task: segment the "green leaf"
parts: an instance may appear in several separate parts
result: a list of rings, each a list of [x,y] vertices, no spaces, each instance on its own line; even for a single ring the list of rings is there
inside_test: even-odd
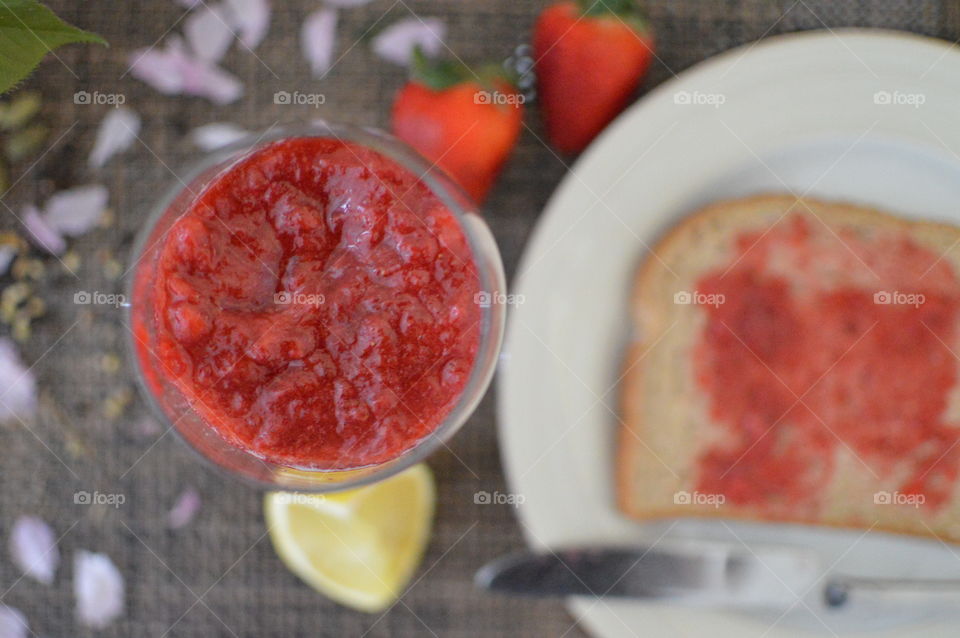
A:
[[[28,75],[47,53],[62,45],[78,42],[91,42],[106,45],[106,41],[98,35],[74,27],[64,22],[46,7],[34,0],[0,0],[0,93],[5,92]]]

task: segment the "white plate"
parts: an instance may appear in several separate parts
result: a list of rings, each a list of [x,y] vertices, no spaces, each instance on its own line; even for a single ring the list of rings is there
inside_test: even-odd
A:
[[[657,88],[612,125],[579,161],[552,198],[522,259],[514,291],[523,302],[513,308],[498,382],[500,440],[511,490],[525,497],[518,514],[527,539],[533,547],[657,539],[670,525],[639,525],[619,516],[613,504],[612,477],[618,370],[628,328],[626,303],[635,268],[659,235],[697,205],[722,197],[786,190],[865,203],[913,216],[960,222],[960,55],[944,42],[895,32],[843,30],[779,36],[714,57]],[[918,608],[850,611],[818,619],[801,609],[772,624],[774,619],[612,600],[571,600],[571,612],[594,636],[798,636],[879,628],[878,636],[956,636],[960,621],[930,616]],[[960,577],[960,550],[931,541],[797,527],[731,524],[729,530],[716,522],[681,521],[668,535],[705,534],[754,542],[793,541],[814,546],[839,571],[862,574]]]

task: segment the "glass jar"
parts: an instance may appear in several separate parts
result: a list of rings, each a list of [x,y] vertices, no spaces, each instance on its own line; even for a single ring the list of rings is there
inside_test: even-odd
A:
[[[350,488],[381,480],[425,459],[458,431],[478,405],[493,375],[503,335],[505,306],[496,300],[506,290],[502,262],[491,232],[466,195],[443,173],[399,140],[373,129],[317,121],[307,125],[273,129],[206,154],[161,194],[137,237],[132,251],[128,289],[128,348],[140,388],[165,427],[174,430],[188,446],[216,468],[250,483],[273,489],[322,492]],[[191,406],[189,401],[162,368],[163,361],[153,349],[156,315],[153,300],[159,253],[169,230],[213,180],[239,160],[261,148],[284,139],[310,137],[329,138],[366,147],[395,162],[422,183],[455,217],[470,249],[479,281],[479,347],[463,390],[446,417],[430,432],[394,458],[368,466],[330,469],[302,467],[274,462],[224,437]]]

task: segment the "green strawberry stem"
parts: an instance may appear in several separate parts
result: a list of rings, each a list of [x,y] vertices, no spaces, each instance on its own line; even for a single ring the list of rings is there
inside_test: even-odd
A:
[[[645,11],[641,8],[636,0],[576,0],[577,5],[584,16],[599,17],[615,15],[631,26],[639,33],[647,32],[647,17]]]
[[[434,90],[440,91],[467,82],[474,82],[486,89],[494,90],[499,83],[505,82],[516,88],[518,78],[512,73],[497,65],[483,65],[474,70],[458,60],[451,60],[447,59],[437,60],[430,59],[419,46],[415,46],[413,51],[410,77],[414,81],[420,83]]]
[[[472,79],[469,69],[459,61],[449,60],[430,60],[420,46],[415,46],[412,54],[411,79],[435,90],[443,90]]]

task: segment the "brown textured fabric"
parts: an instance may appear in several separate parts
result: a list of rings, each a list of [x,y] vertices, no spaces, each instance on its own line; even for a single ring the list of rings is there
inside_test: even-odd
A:
[[[117,373],[104,372],[103,357],[110,352],[124,357],[123,315],[110,307],[73,305],[76,290],[118,292],[121,285],[112,277],[110,259],[126,261],[131,239],[157,193],[197,153],[183,135],[194,126],[213,121],[231,121],[253,130],[315,116],[385,127],[392,93],[402,83],[403,71],[375,58],[364,41],[350,48],[378,18],[382,25],[411,14],[446,17],[450,25],[449,44],[466,60],[501,59],[526,40],[541,2],[509,0],[382,0],[341,12],[337,51],[345,55],[325,81],[313,80],[299,49],[298,30],[308,12],[321,5],[317,0],[276,0],[270,33],[254,55],[234,45],[222,64],[245,82],[246,95],[234,105],[219,107],[195,98],[161,96],[126,73],[129,53],[181,28],[184,9],[172,0],[126,2],[50,0],[50,6],[68,21],[105,35],[111,48],[70,46],[49,57],[25,85],[44,93],[43,116],[60,138],[4,199],[10,207],[42,199],[54,189],[100,180],[109,187],[116,223],[71,242],[82,259],[75,278],[49,257],[40,293],[50,308],[22,352],[38,374],[44,400],[37,423],[0,427],[0,538],[5,546],[14,517],[32,512],[55,524],[64,561],[52,588],[21,579],[4,551],[0,558],[1,601],[25,611],[37,636],[56,638],[91,634],[75,625],[71,588],[72,556],[78,548],[107,552],[123,571],[128,584],[126,615],[98,636],[544,636],[583,636],[560,602],[521,601],[479,593],[472,585],[473,572],[488,559],[523,546],[521,531],[509,505],[474,505],[477,490],[506,490],[497,449],[492,392],[454,443],[429,461],[440,482],[436,528],[416,586],[382,619],[344,609],[318,596],[283,568],[264,533],[260,494],[205,470],[173,436],[142,435],[135,426],[146,411],[136,395],[120,418],[105,416],[105,400],[132,389],[126,364]],[[930,0],[656,0],[648,3],[660,54],[643,89],[649,89],[704,58],[765,35],[823,27],[866,26],[908,30],[955,40],[960,34],[960,15],[954,2]],[[535,112],[529,113],[529,127],[485,209],[511,273],[543,205],[566,170],[562,163],[537,140],[542,131]],[[98,123],[110,107],[74,104],[73,94],[80,90],[120,93],[145,118],[140,143],[99,172],[90,172],[85,163]],[[186,486],[195,486],[203,495],[203,509],[191,525],[177,532],[166,530],[163,517]],[[325,93],[326,102],[320,109],[273,104],[273,93],[281,90]],[[77,490],[124,494],[126,502],[118,508],[75,505]],[[8,214],[2,226],[16,227]]]

